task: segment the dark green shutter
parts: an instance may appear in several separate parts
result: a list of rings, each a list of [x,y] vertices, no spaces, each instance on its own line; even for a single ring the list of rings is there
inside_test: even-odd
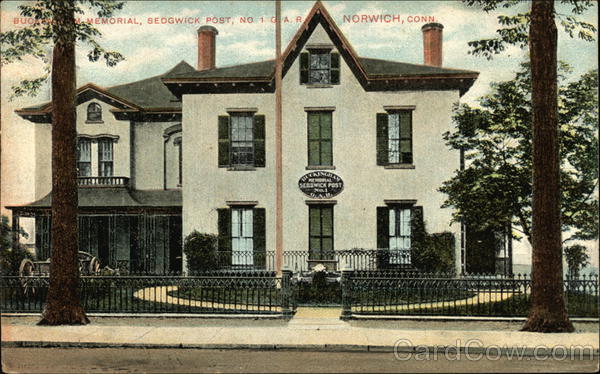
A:
[[[376,131],[377,135],[376,143],[377,161],[377,165],[388,165],[388,113],[377,113],[377,127]]]
[[[425,244],[426,236],[424,220],[423,211],[423,206],[413,206],[411,209],[411,250],[413,253],[413,257],[415,257],[415,252],[418,251],[421,246]]]
[[[265,224],[265,208],[253,208],[253,241],[254,261],[254,265],[256,268],[265,269],[266,267],[266,253]]]
[[[331,53],[331,84],[339,84],[340,82],[340,57],[339,53]]]
[[[265,167],[265,115],[255,115],[253,119],[253,125],[254,147],[254,167]]]
[[[218,248],[219,252],[225,252],[223,253],[219,253],[219,265],[231,265],[232,256],[231,251],[231,209],[217,209],[218,215]]]
[[[229,116],[219,116],[218,119],[218,167],[228,167],[230,164],[230,159],[229,122]]]
[[[377,231],[378,269],[385,268],[389,265],[389,207],[377,207]]]
[[[309,54],[308,52],[304,52],[300,54],[300,84],[307,84],[309,80]]]

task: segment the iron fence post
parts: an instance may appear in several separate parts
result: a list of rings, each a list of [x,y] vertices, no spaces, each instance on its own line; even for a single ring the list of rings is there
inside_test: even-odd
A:
[[[281,304],[283,319],[291,319],[293,313],[290,304],[292,293],[292,289],[291,291],[292,286],[291,281],[292,272],[289,268],[285,267],[282,270],[282,276],[281,280],[282,284],[282,304]]]
[[[352,316],[352,312],[351,308],[352,302],[352,293],[353,291],[351,285],[352,280],[351,279],[353,271],[351,267],[347,267],[342,270],[341,280],[342,294],[342,312],[340,318],[342,320],[349,320]]]

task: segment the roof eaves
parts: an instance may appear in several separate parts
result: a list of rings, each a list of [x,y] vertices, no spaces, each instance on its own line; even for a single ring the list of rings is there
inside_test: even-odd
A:
[[[175,83],[179,83],[183,84],[188,83],[224,83],[247,82],[268,82],[272,80],[272,76],[264,76],[262,77],[195,77],[173,78],[162,78],[162,81],[166,84]]]
[[[369,75],[368,78],[370,80],[409,80],[432,79],[475,79],[480,75],[476,71],[475,73],[453,74],[428,74],[394,75]]]

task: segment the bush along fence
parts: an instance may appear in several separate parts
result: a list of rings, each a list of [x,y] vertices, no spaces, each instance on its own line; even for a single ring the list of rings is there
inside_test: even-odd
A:
[[[295,308],[290,271],[284,270],[282,276],[278,277],[274,272],[213,272],[197,276],[81,276],[81,298],[85,310],[90,313],[193,313],[216,314],[258,314],[279,315],[285,317],[291,316]],[[4,276],[0,279],[1,312],[40,312],[45,302],[48,284],[48,277],[32,277]]]
[[[346,319],[361,315],[435,315],[458,316],[516,316],[527,317],[531,290],[531,279],[525,275],[518,275],[511,277],[485,276],[471,276],[457,277],[446,274],[401,273],[390,271],[344,271],[342,273],[342,318]],[[572,317],[587,317],[598,318],[598,275],[589,275],[576,278],[565,278],[565,290],[568,314]]]

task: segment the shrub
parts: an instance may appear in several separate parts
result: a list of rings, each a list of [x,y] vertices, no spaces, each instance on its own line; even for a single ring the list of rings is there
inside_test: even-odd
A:
[[[455,241],[454,235],[449,232],[425,234],[421,243],[415,243],[412,255],[412,261],[414,266],[418,269],[425,272],[448,273],[454,272],[454,263]]]
[[[8,223],[8,218],[5,216],[0,216],[0,274],[5,275],[17,275],[19,271],[19,267],[23,259],[27,258],[33,260],[33,255],[21,245],[16,248],[12,248],[12,238],[13,228],[10,227]],[[18,228],[18,234],[24,237],[29,236],[20,228]]]
[[[200,233],[195,230],[185,238],[183,251],[187,259],[187,267],[189,272],[193,274],[195,273],[215,270],[218,268],[217,247],[217,241],[218,237],[214,234]]]

